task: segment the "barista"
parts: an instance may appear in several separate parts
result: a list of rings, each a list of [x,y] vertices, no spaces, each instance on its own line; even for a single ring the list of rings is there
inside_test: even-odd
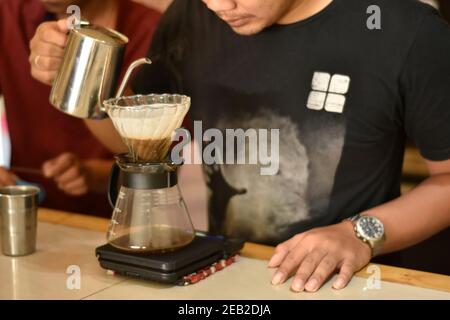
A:
[[[315,292],[337,269],[338,275],[333,282],[333,288],[340,289],[348,284],[354,273],[366,265],[373,256],[400,250],[420,242],[448,227],[450,223],[450,139],[450,77],[450,27],[432,7],[415,1],[379,0],[376,8],[370,0],[191,0],[178,0],[168,9],[156,32],[149,55],[155,64],[142,69],[133,88],[137,93],[178,91],[192,97],[191,119],[203,121],[204,128],[264,128],[280,130],[280,171],[274,176],[260,176],[258,165],[205,165],[210,197],[210,231],[245,237],[250,241],[278,246],[268,266],[277,269],[271,282],[277,286],[293,276],[292,290]],[[431,176],[408,194],[400,195],[400,178],[406,136],[415,142],[426,160]],[[442,260],[442,252],[436,252],[437,258]],[[38,46],[47,47],[43,40]]]

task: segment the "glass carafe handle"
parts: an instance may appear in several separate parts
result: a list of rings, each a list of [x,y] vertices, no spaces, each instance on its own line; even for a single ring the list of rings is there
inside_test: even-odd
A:
[[[115,163],[114,163],[111,170],[109,178],[108,189],[108,199],[110,204],[113,209],[114,209],[118,194],[118,180],[120,172],[120,170],[119,166]]]

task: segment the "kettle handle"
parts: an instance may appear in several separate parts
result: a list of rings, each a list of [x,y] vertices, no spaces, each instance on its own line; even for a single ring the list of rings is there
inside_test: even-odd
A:
[[[141,65],[146,64],[150,64],[152,63],[150,59],[145,57],[134,61],[128,68],[126,72],[118,90],[117,91],[115,98],[117,98],[121,97],[131,75],[135,68]]]
[[[115,163],[114,163],[111,170],[108,183],[108,199],[111,206],[113,208],[115,207],[115,203],[117,199],[118,195],[117,187],[120,170],[119,171],[119,166]]]

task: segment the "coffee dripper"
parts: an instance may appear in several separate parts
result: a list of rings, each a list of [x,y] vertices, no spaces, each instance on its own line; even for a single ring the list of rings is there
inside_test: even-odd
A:
[[[139,253],[152,253],[170,251],[187,245],[195,238],[195,232],[188,211],[177,184],[177,171],[179,166],[170,161],[167,156],[171,145],[171,136],[175,129],[179,128],[190,106],[190,98],[186,96],[165,94],[161,95],[150,94],[110,99],[104,102],[104,106],[116,129],[129,149],[129,154],[116,155],[116,162],[111,173],[109,192],[109,199],[114,208],[107,236],[108,243],[117,248],[125,251]]]

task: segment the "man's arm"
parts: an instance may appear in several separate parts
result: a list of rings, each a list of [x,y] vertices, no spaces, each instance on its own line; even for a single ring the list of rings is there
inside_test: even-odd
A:
[[[445,161],[426,161],[430,173],[430,177],[408,193],[397,199],[372,209],[365,211],[364,214],[374,216],[380,219],[384,225],[387,238],[381,253],[387,253],[400,250],[413,245],[426,239],[446,228],[450,225],[450,160]]]
[[[353,274],[369,263],[371,250],[369,246],[356,237],[351,221],[345,221],[338,224],[314,229],[300,234],[277,246],[276,251],[269,263],[269,267],[276,268],[272,281],[273,285],[285,282],[290,276],[295,275],[291,288],[295,291],[317,291],[335,270],[339,269],[339,274],[332,286],[337,289],[345,287],[351,279]],[[430,177],[410,192],[394,200],[366,211],[361,214],[374,216],[381,220],[385,226],[386,240],[381,252],[386,253],[402,249],[420,242],[446,228],[450,226],[450,160],[436,162],[427,161],[430,173]]]
[[[111,119],[99,120],[87,120],[89,119],[83,121],[87,127],[91,132],[99,141],[103,145],[113,153],[124,153],[128,151],[128,149],[122,140],[119,134],[114,127]]]
[[[96,138],[107,148],[113,153],[123,153],[128,152],[128,148],[124,143],[121,137],[115,128],[113,123],[111,119],[97,120],[93,120],[87,119],[83,121],[87,127]],[[129,88],[125,88],[124,92],[124,96],[130,96],[134,95],[133,91]]]

